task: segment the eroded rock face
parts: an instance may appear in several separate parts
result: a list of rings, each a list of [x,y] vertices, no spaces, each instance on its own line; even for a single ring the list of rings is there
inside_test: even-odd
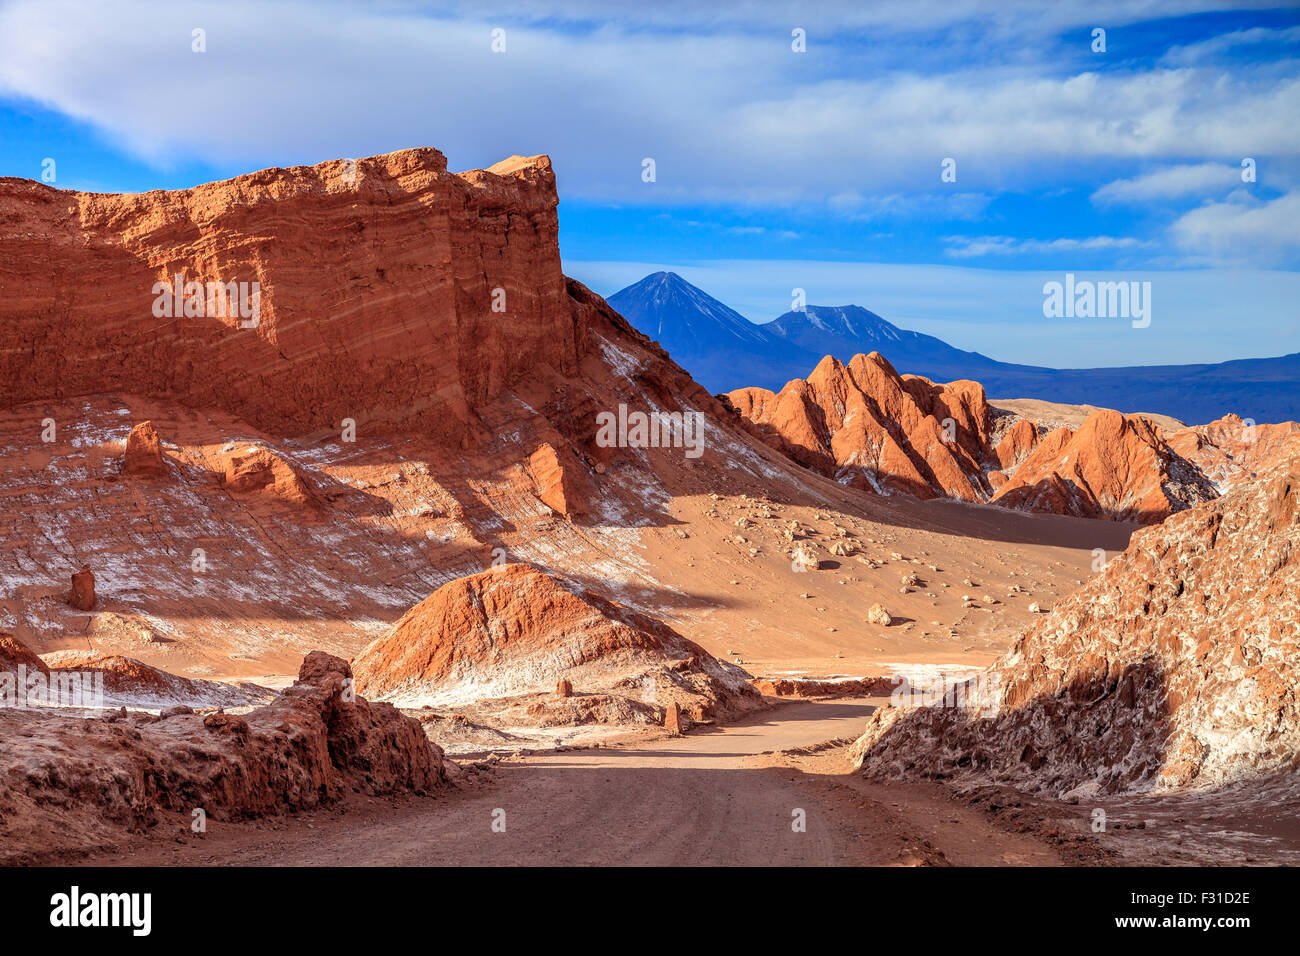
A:
[[[470,410],[494,398],[537,363],[572,375],[580,362],[582,332],[570,307],[560,264],[554,175],[548,157],[513,157],[486,170],[451,173],[438,150],[420,147],[364,159],[258,172],[190,189],[119,195],[78,193],[18,179],[0,179],[0,260],[6,264],[5,295],[0,303],[0,380],[13,384],[7,400],[17,403],[46,397],[116,391],[177,398],[190,407],[224,409],[268,431],[289,435],[338,426],[345,417],[374,432],[405,423],[454,445],[476,430]],[[177,274],[204,287],[167,302]],[[93,288],[96,295],[68,297],[64,289]],[[111,343],[113,361],[103,361],[105,343]]]
[[[71,589],[68,596],[68,602],[72,607],[82,611],[91,611],[96,603],[95,576],[88,566],[83,566],[81,570],[71,576]]]
[[[123,460],[123,474],[135,478],[162,478],[168,475],[168,467],[162,451],[160,439],[151,421],[144,421],[134,426],[128,434]]]
[[[1215,484],[1166,441],[1158,426],[1147,418],[1096,409],[1077,430],[1064,426],[1042,435],[1035,422],[1003,413],[997,418],[977,382],[961,381],[940,385],[918,376],[899,376],[884,357],[873,353],[856,356],[845,366],[828,355],[806,380],[793,380],[778,394],[754,387],[729,393],[728,399],[760,436],[804,466],[849,485],[884,494],[902,493],[922,498],[947,497],[1040,512],[1150,523],[1218,494]]]
[[[267,500],[278,501],[295,508],[312,510],[321,507],[321,497],[313,485],[290,462],[263,447],[254,447],[246,450],[233,452],[226,458],[221,487],[237,495],[255,495]]]
[[[28,673],[48,674],[48,668],[43,661],[12,633],[0,631],[0,674],[4,673],[17,674],[20,666],[24,667]]]
[[[1222,491],[1241,481],[1253,480],[1259,473],[1266,471],[1285,460],[1294,443],[1294,436],[1300,432],[1300,423],[1260,424],[1247,422],[1235,415],[1229,415],[1217,421],[1176,431],[1170,435],[1168,443],[1171,449],[1193,464]]]
[[[221,713],[200,716],[178,707],[163,718],[144,713],[114,714],[102,719],[77,719],[42,710],[0,709],[0,862],[35,860],[43,852],[71,849],[86,850],[120,836],[121,830],[150,827],[166,812],[178,814],[186,827],[195,808],[218,820],[239,820],[314,807],[334,801],[353,788],[371,794],[426,792],[442,786],[447,780],[441,750],[428,742],[418,723],[388,705],[368,702],[352,693],[348,663],[315,651],[305,660],[297,682],[272,704],[241,716]]]
[[[563,706],[574,709],[585,695],[610,695],[631,700],[634,706],[610,711],[657,724],[662,708],[676,701],[696,721],[756,706],[759,697],[742,669],[717,659],[663,623],[589,593],[581,593],[526,565],[509,564],[449,582],[407,613],[388,633],[371,644],[353,661],[360,693],[406,706],[449,706],[538,693],[554,700],[553,689],[568,681],[573,695]]]
[[[553,511],[566,517],[579,516],[587,513],[592,490],[590,480],[582,465],[571,452],[566,452],[564,458],[551,443],[544,443],[530,456],[527,470],[532,480],[537,497]]]
[[[944,387],[916,377],[900,377],[884,357],[875,352],[854,357],[846,367],[828,355],[806,380],[792,380],[778,395],[760,387],[737,390],[727,396],[732,403],[770,442],[807,467],[845,483],[871,490],[901,492],[924,498],[947,495],[977,502],[985,497],[980,485],[981,470],[976,458],[988,436],[989,409],[981,386],[972,382],[956,382]]]
[[[1197,505],[1133,536],[1130,546],[1102,572],[1021,635],[1011,649],[978,681],[964,685],[964,695],[990,704],[989,714],[947,706],[884,709],[873,715],[855,748],[865,772],[875,775],[944,777],[1009,783],[1024,790],[1089,793],[1212,786],[1295,771],[1300,759],[1300,703],[1294,690],[1300,682],[1300,438],[1296,436],[1287,463],[1255,482],[1239,484],[1224,497]]]
[[[992,501],[1007,507],[1060,514],[1151,523],[1218,495],[1214,485],[1194,466],[1169,446],[1158,426],[1144,418],[1107,410],[1095,411],[1075,433],[1063,428],[1050,433],[1017,467],[1013,476],[999,488]]]

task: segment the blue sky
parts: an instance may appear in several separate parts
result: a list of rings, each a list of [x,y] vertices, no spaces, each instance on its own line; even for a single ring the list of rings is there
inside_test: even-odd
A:
[[[1065,366],[1208,361],[1300,351],[1300,14],[1295,5],[1143,0],[1043,3],[910,0],[906,3],[616,4],[567,0],[538,4],[128,3],[0,1],[0,174],[40,179],[45,158],[54,159],[57,187],[109,191],[182,187],[258,169],[432,144],[446,153],[453,170],[486,166],[510,154],[550,153],[560,182],[561,249],[567,271],[606,295],[655,268],[674,269],[756,321],[788,310],[793,287],[804,288],[811,304],[859,303],[897,322],[1002,359]],[[1146,330],[1111,320],[1044,320],[1041,285],[1065,274],[1153,282],[1153,322]],[[206,52],[192,52],[193,30],[205,30]],[[505,30],[505,52],[492,51],[492,30]],[[955,160],[955,182],[940,179],[945,158]],[[1241,162],[1253,159],[1255,182],[1243,181]],[[645,158],[655,160],[654,182],[641,178]],[[792,49],[794,30],[805,32],[805,52]],[[1105,52],[1092,50],[1097,28],[1105,30]]]

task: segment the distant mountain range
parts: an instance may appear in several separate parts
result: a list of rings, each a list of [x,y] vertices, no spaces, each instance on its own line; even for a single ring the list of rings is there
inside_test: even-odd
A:
[[[1265,359],[1249,359],[1210,364],[1078,369],[1057,369],[1000,362],[980,353],[960,350],[933,336],[902,329],[861,306],[807,306],[804,311],[789,312],[765,324],[755,324],[674,273],[658,271],[612,295],[607,301],[639,330],[659,342],[676,361],[712,392],[724,392],[752,385],[778,390],[791,379],[804,377],[828,353],[845,363],[856,353],[881,352],[899,372],[921,375],[941,383],[965,378],[980,381],[989,396],[999,398],[1032,398],[1071,404],[1090,404],[1124,411],[1166,414],[1192,424],[1208,423],[1230,412],[1262,423],[1300,419],[1300,353]]]

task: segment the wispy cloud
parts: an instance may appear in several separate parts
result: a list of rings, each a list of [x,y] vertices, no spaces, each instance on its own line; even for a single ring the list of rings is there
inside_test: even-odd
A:
[[[1181,216],[1173,224],[1170,231],[1178,245],[1202,264],[1237,265],[1256,267],[1278,264],[1293,255],[1300,245],[1300,192],[1290,192],[1271,201],[1259,201],[1243,191],[1232,197],[1230,201],[1208,203]]]
[[[1071,39],[1044,35],[1040,17],[1059,26],[1111,12],[1123,23],[1122,4],[991,5],[933,3],[831,8],[806,55],[791,51],[788,24],[798,25],[794,5],[745,25],[734,10],[726,17],[637,10],[654,28],[600,23],[595,4],[565,4],[571,18],[593,17],[583,29],[557,28],[555,18],[524,17],[523,8],[378,6],[143,3],[120,7],[71,0],[15,0],[0,8],[0,92],[34,99],[92,124],[136,154],[160,163],[198,155],[226,162],[301,162],[420,144],[439,145],[457,168],[488,164],[510,153],[551,152],[567,196],[645,204],[690,202],[807,203],[860,192],[878,204],[897,194],[914,201],[940,189],[939,161],[955,157],[962,193],[1050,187],[1092,175],[1098,164],[1220,155],[1226,143],[1245,143],[1258,152],[1300,157],[1294,130],[1300,111],[1300,79],[1247,69],[1144,68],[1087,57],[1086,31]],[[919,29],[974,19],[994,41],[917,39]],[[870,44],[844,42],[854,23],[879,25]],[[489,32],[504,24],[507,52],[492,53]],[[191,53],[190,32],[207,29],[207,53]],[[657,182],[640,180],[645,156],[657,160]],[[912,62],[900,64],[882,51],[904,48]]]
[[[1132,178],[1113,181],[1095,191],[1091,197],[1094,202],[1102,205],[1120,203],[1139,203],[1185,197],[1191,195],[1209,198],[1219,198],[1242,182],[1240,168],[1221,163],[1200,163],[1175,165]]]
[[[1256,46],[1264,44],[1278,44],[1283,45],[1300,44],[1300,26],[1278,29],[1260,27],[1230,32],[1195,43],[1175,46],[1166,51],[1160,59],[1161,65],[1178,67],[1200,65],[1211,59],[1238,48]]]
[[[1032,239],[1020,239],[1008,236],[983,236],[979,237],[951,236],[944,240],[950,244],[944,254],[953,258],[973,258],[992,255],[998,256],[1061,253],[1075,253],[1087,251],[1132,249],[1148,244],[1135,238],[1127,237],[1096,236],[1083,238],[1059,238],[1050,240]]]

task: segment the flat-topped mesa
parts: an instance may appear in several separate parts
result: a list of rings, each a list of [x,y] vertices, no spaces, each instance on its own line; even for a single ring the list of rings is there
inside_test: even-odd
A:
[[[583,313],[572,305],[560,267],[555,180],[548,157],[512,157],[486,170],[450,173],[439,151],[421,147],[363,159],[270,169],[190,189],[117,195],[62,191],[28,180],[0,179],[0,270],[7,293],[0,302],[0,378],[10,384],[5,399],[12,404],[108,391],[170,397],[196,407],[219,407],[269,430],[293,435],[338,427],[344,418],[374,425],[416,424],[440,440],[461,440],[474,428],[472,411],[539,366],[573,376],[585,351]]]

